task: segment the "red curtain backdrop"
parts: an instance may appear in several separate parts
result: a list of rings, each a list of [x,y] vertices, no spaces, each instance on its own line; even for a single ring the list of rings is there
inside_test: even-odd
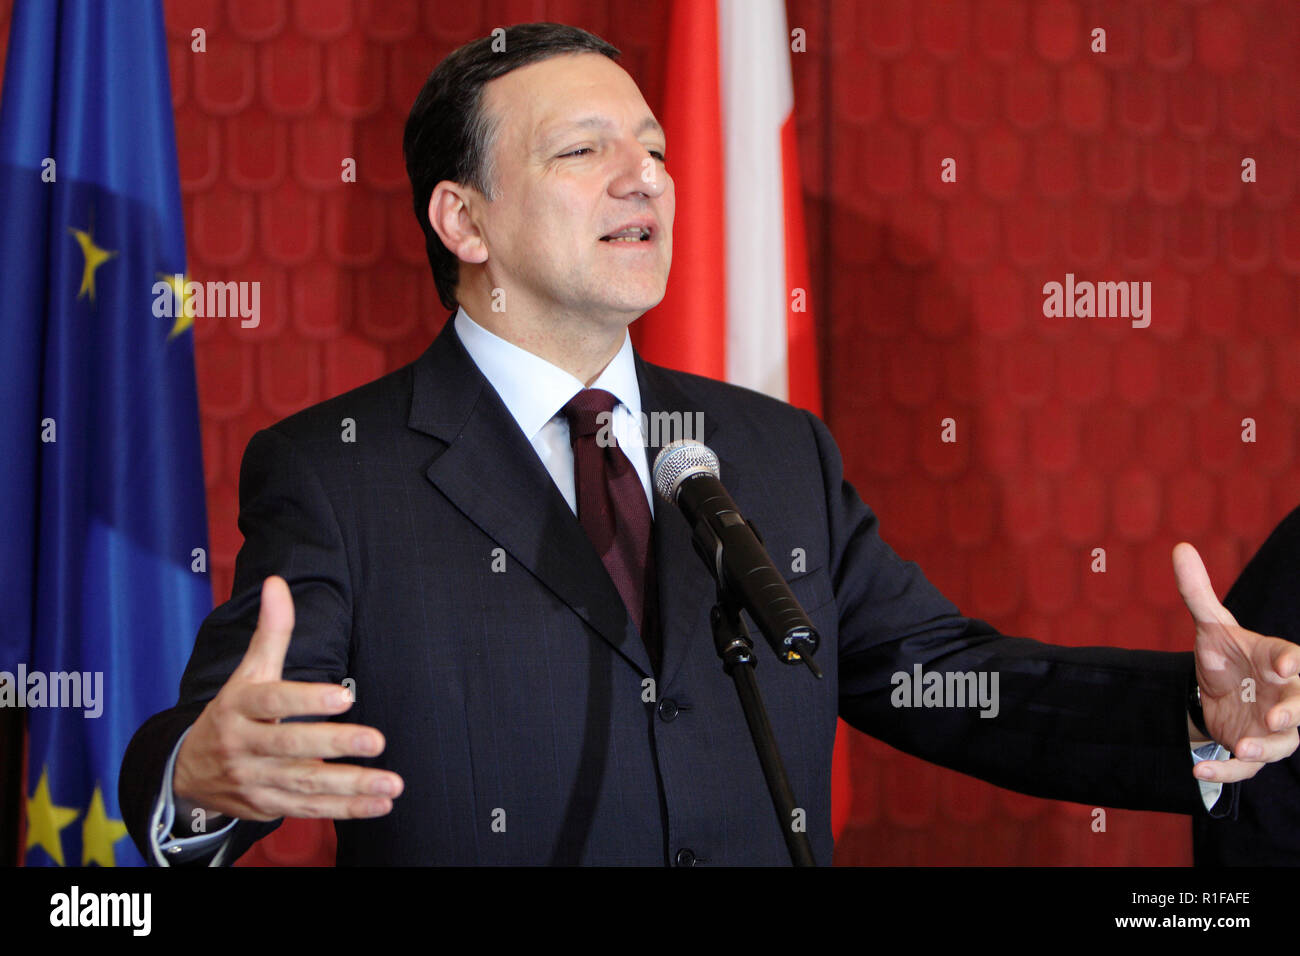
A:
[[[883,535],[964,610],[1010,633],[1063,643],[1189,650],[1192,628],[1174,587],[1168,552],[1184,537],[1200,548],[1220,595],[1276,522],[1300,501],[1296,429],[1300,390],[1300,74],[1300,10],[1292,1],[1138,2],[1131,0],[789,0],[789,23],[808,38],[793,67],[827,420],[843,448],[849,477],[881,518]],[[254,430],[414,359],[444,322],[410,205],[399,143],[405,115],[428,71],[449,50],[500,25],[543,18],[577,24],[614,41],[654,110],[661,107],[668,6],[636,0],[436,0],[165,0],[191,278],[262,282],[261,327],[243,330],[235,320],[197,320],[196,338],[215,598],[227,598],[240,537],[235,523],[239,458]],[[1187,817],[1108,810],[1106,832],[1094,833],[1092,808],[1019,796],[911,758],[858,734],[853,738],[854,813],[836,852],[838,864],[1183,864],[1191,861]],[[1135,330],[1126,319],[1043,318],[1041,287],[1072,272],[1079,280],[1152,282],[1151,327]],[[328,823],[291,821],[244,858],[250,864],[331,864],[334,836]],[[939,441],[941,419],[956,419],[957,443]],[[1241,183],[1242,158],[1256,159],[1258,183]],[[1090,32],[1106,29],[1107,53],[1090,52]],[[939,181],[943,158],[956,159],[957,182]],[[191,30],[206,29],[206,53],[191,53]],[[1089,572],[1096,547],[1106,549],[1107,573]],[[340,181],[344,159],[356,159],[357,183]],[[1257,442],[1240,441],[1245,417],[1257,421]]]

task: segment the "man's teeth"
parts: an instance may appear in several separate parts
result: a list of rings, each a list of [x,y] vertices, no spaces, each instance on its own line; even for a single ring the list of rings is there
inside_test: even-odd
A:
[[[628,229],[630,230],[624,230],[619,233],[604,237],[602,237],[602,241],[613,241],[636,242],[647,241],[649,237],[649,233],[644,230]]]

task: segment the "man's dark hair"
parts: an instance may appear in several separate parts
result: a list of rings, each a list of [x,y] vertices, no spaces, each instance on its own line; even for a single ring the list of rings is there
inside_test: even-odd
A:
[[[556,23],[530,23],[505,28],[502,34],[480,38],[457,49],[436,66],[417,96],[405,126],[403,146],[406,167],[412,187],[414,212],[425,236],[426,249],[440,300],[449,310],[457,307],[456,289],[459,273],[459,259],[445,247],[428,221],[428,207],[434,187],[443,179],[475,188],[491,201],[496,196],[491,152],[500,120],[483,109],[483,88],[488,82],[521,67],[562,54],[597,53],[615,60],[622,54],[615,46],[584,30]]]

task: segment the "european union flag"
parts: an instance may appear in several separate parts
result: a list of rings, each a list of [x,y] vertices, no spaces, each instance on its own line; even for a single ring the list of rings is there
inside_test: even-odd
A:
[[[25,856],[28,865],[142,864],[120,819],[117,780],[121,757],[134,730],[151,714],[172,705],[195,632],[212,603],[206,564],[206,520],[192,338],[184,319],[155,317],[155,286],[185,272],[185,249],[163,17],[158,2],[105,3],[100,0],[34,0],[14,6],[0,114],[0,404],[4,432],[0,461],[0,672],[0,705],[24,707],[29,732]]]

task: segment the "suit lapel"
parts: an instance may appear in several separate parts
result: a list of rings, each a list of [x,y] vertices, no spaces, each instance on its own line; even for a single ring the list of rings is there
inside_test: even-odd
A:
[[[709,610],[716,601],[716,584],[692,545],[690,527],[679,508],[661,498],[657,498],[654,519],[654,547],[663,647],[662,682],[668,684],[684,663],[691,641],[711,641]],[[713,438],[718,423],[679,388],[672,372],[643,362],[638,355],[637,364],[644,414],[681,412],[682,420],[698,411],[704,412],[704,435],[699,439],[708,444]],[[719,455],[721,475],[734,498],[739,483],[739,474]],[[660,448],[646,446],[647,457],[653,476],[653,465]]]
[[[427,478],[465,515],[566,604],[645,675],[653,674],[648,655],[613,583],[577,519],[499,396],[474,364],[448,321],[439,336],[415,365],[409,427],[444,441],[447,448],[427,467]]]

